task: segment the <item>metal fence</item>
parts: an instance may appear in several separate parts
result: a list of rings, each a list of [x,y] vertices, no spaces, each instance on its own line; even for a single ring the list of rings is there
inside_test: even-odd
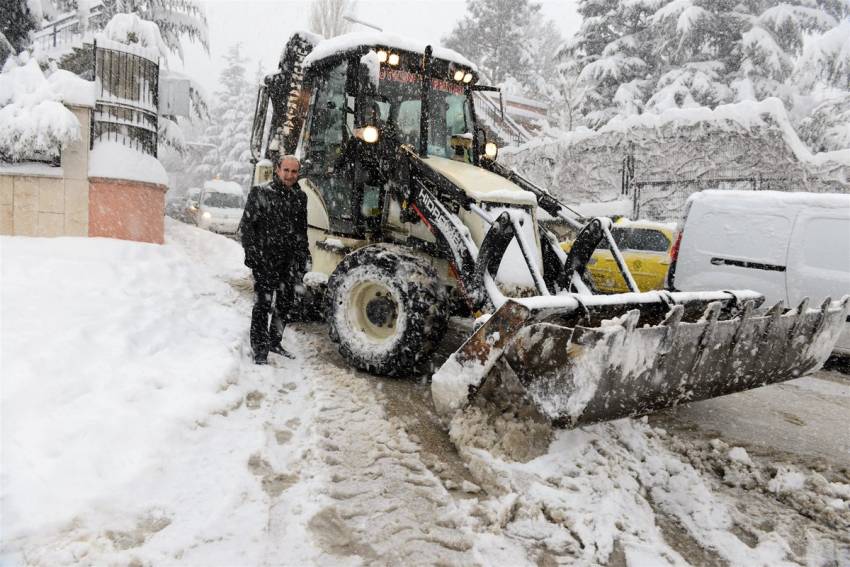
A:
[[[97,140],[118,142],[156,157],[158,137],[158,99],[159,65],[158,60],[150,59],[134,52],[100,46],[94,41],[94,74],[97,92],[96,106],[92,118],[92,147]]]
[[[790,191],[796,184],[794,179],[782,176],[768,176],[760,172],[754,167],[747,167],[738,160],[738,166],[731,166],[744,151],[740,148],[731,148],[727,147],[717,156],[712,156],[710,160],[706,156],[698,157],[694,161],[703,167],[703,174],[698,177],[677,176],[648,178],[640,176],[640,160],[636,160],[634,154],[629,154],[623,159],[621,171],[622,191],[623,196],[632,200],[633,206],[633,218],[648,219],[663,222],[676,222],[682,217],[687,199],[694,193],[705,190],[761,190]],[[711,161],[724,165],[720,167],[707,166],[706,162]],[[712,175],[704,175],[710,171]]]
[[[102,29],[105,25],[105,14],[102,3],[95,2],[91,5],[85,24],[81,23],[79,15],[75,12],[68,13],[47,24],[33,34],[33,44],[41,50],[46,51],[78,43],[82,38],[86,26],[90,31]]]

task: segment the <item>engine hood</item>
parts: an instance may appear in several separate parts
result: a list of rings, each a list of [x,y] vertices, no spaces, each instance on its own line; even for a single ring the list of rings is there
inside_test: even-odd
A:
[[[471,198],[479,202],[491,202],[520,205],[537,206],[536,197],[531,193],[522,189],[510,181],[489,171],[470,164],[436,156],[429,156],[422,161],[437,172],[445,177],[462,190]]]

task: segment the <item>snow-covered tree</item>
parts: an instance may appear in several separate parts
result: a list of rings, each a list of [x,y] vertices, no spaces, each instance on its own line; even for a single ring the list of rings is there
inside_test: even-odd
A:
[[[581,29],[561,52],[563,69],[580,69],[579,78],[584,89],[579,106],[589,125],[598,127],[615,115],[662,111],[672,107],[708,106],[748,99],[759,100],[772,96],[779,96],[788,107],[800,104],[802,95],[818,89],[830,89],[829,96],[814,97],[806,94],[803,107],[810,109],[836,96],[835,90],[847,91],[850,65],[850,1],[839,0],[581,0],[578,10],[584,19]]]
[[[222,179],[235,181],[246,187],[250,184],[251,177],[250,150],[249,146],[256,90],[246,78],[246,67],[247,59],[242,55],[240,43],[230,47],[224,58],[226,65],[221,74],[218,82],[222,89],[215,93],[215,100],[211,114],[211,120],[199,142],[194,146],[201,150],[199,160],[192,168],[195,185],[217,177]]]
[[[356,8],[356,0],[313,0],[310,11],[309,22],[310,31],[329,38],[344,34],[351,31],[351,23],[342,17],[346,15],[353,15]]]
[[[539,16],[540,5],[526,0],[468,0],[466,6],[467,13],[443,41],[444,45],[465,55],[478,65],[479,69],[485,80],[496,84],[500,84],[511,78],[522,84],[527,84],[531,80],[530,55],[528,47],[529,39],[527,35],[534,18]],[[546,54],[535,53],[538,58]]]
[[[183,51],[180,41],[182,37],[199,43],[208,51],[208,30],[206,16],[200,2],[196,0],[103,0],[103,7],[107,21],[117,13],[130,13],[138,15],[141,19],[153,22],[157,25],[163,40],[169,49],[179,57],[183,59]],[[78,3],[86,0],[70,0]]]
[[[561,50],[560,55],[564,61],[563,70],[579,70],[579,80],[582,87],[582,96],[578,107],[591,127],[603,124],[622,110],[641,111],[650,86],[645,79],[655,71],[657,63],[652,54],[652,46],[646,39],[649,18],[659,0],[637,0],[629,2],[614,0],[583,0],[578,7],[578,12],[583,18],[582,25],[578,32]]]

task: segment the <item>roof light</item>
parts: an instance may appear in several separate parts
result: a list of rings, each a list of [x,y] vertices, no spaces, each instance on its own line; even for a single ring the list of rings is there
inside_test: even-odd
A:
[[[387,61],[388,55],[387,51],[383,50],[379,50],[377,53],[378,59],[380,63],[383,63]]]
[[[461,69],[457,69],[454,73],[453,77],[455,81],[459,81],[463,80],[465,72]]]
[[[388,61],[389,65],[395,66],[399,64],[400,58],[398,54],[394,53],[388,55]]]
[[[471,73],[467,72],[463,77],[463,82],[466,83],[470,83],[473,77],[473,76]]]

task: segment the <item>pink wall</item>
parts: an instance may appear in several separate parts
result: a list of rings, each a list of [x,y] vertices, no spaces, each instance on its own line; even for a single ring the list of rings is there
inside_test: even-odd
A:
[[[134,181],[103,178],[90,178],[89,205],[89,237],[107,237],[160,244],[164,243],[164,214],[166,186]]]

